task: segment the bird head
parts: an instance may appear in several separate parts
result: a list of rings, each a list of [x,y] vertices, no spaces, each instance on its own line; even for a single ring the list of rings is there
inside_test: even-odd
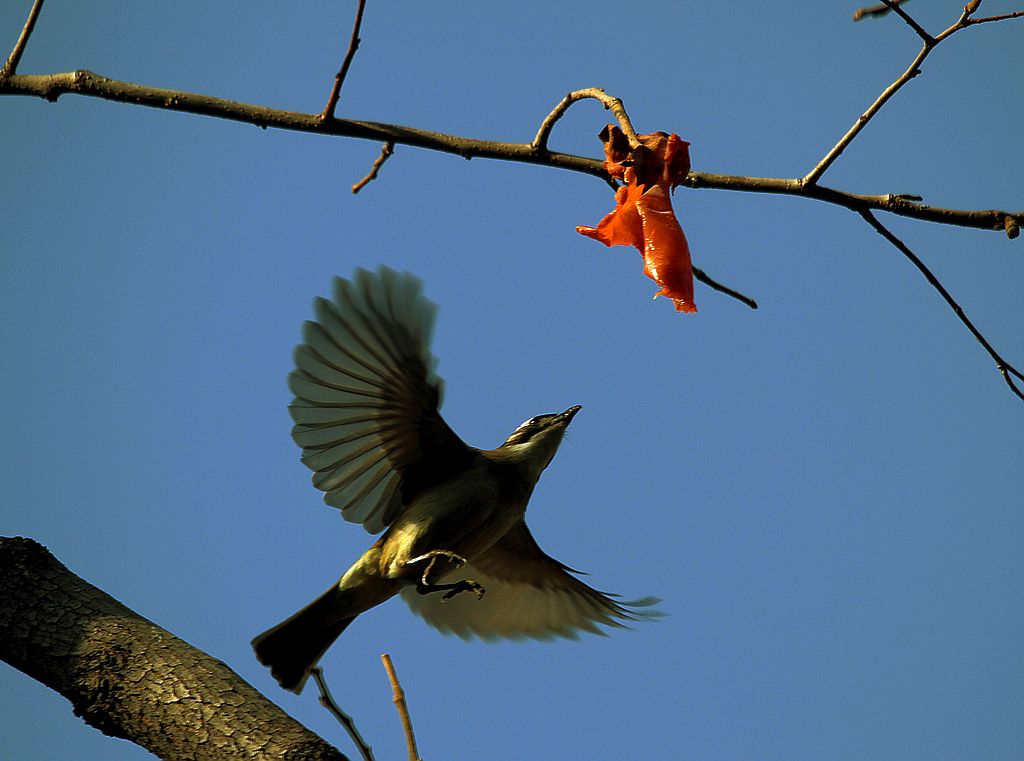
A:
[[[545,414],[530,418],[517,427],[501,446],[498,451],[526,467],[535,480],[552,460],[560,445],[567,427],[577,412],[581,409],[581,405],[575,405],[561,413]]]

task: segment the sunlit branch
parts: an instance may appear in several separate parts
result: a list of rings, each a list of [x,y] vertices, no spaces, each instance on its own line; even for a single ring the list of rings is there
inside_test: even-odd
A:
[[[467,159],[486,158],[547,166],[607,178],[602,160],[551,151],[538,152],[533,143],[513,143],[481,140],[386,123],[337,119],[321,121],[320,115],[288,111],[185,92],[145,86],[106,78],[85,70],[47,75],[15,75],[0,80],[0,95],[28,95],[55,101],[63,94],[75,94],[118,102],[227,119],[261,127],[395,143],[453,154]],[[998,210],[962,210],[933,207],[909,201],[906,194],[862,195],[814,185],[809,187],[800,179],[754,177],[690,171],[686,183],[689,187],[789,195],[814,199],[856,210],[867,207],[921,220],[985,230],[1007,230],[1007,217],[1019,223],[1024,218],[1024,211],[1010,212]]]
[[[422,761],[418,753],[411,720],[405,698],[404,691],[398,680],[390,655],[385,653],[380,656],[393,690],[393,699],[402,724],[405,735],[409,761]]]
[[[44,0],[34,0],[27,19],[11,53],[0,71],[0,80],[15,74],[19,63],[34,28]]]
[[[394,141],[388,141],[382,145],[381,151],[378,157],[374,161],[368,174],[352,186],[351,190],[353,194],[357,193],[370,182],[376,179],[381,168],[394,151]]]
[[[971,16],[981,2],[973,2],[964,8],[960,17],[955,23],[938,35],[932,37],[904,10],[896,0],[883,0],[885,6],[900,16],[923,41],[922,48],[907,69],[893,83],[888,86],[812,170],[803,177],[802,182],[807,185],[814,185],[845,150],[891,97],[909,81],[920,74],[923,62],[937,45],[955,33],[973,24],[1019,17],[1022,13],[1013,13],[987,19],[972,20]]]
[[[610,96],[601,88],[586,88],[568,93],[542,121],[538,131],[531,145],[538,153],[547,151],[547,143],[551,132],[555,124],[565,113],[572,104],[584,99],[596,99],[603,105],[606,110],[610,110],[618,122],[631,147],[635,148],[640,145],[636,132],[620,99]]]

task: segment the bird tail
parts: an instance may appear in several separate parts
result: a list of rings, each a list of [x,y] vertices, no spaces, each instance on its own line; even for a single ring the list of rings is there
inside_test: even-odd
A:
[[[311,603],[289,618],[254,638],[251,643],[258,661],[271,669],[272,675],[282,687],[297,694],[301,692],[311,670],[330,646],[364,608],[355,606],[352,591],[340,589],[337,583]]]

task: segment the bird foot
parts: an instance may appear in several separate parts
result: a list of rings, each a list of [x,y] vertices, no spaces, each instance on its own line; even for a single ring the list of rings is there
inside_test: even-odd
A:
[[[455,570],[468,563],[465,558],[449,550],[434,550],[407,561],[406,565],[428,560],[427,564],[417,585],[417,592],[422,595],[440,591],[446,591],[441,601],[448,601],[460,593],[466,591],[474,592],[479,600],[487,590],[480,584],[472,580],[463,580],[451,583],[436,583],[431,580],[436,574],[450,572],[446,567],[442,572],[435,567],[440,559],[454,567],[449,570]]]
[[[425,560],[431,560],[424,573],[425,577],[427,572],[433,569],[437,559],[443,557],[453,564],[453,570],[460,568],[468,562],[465,558],[450,550],[433,550],[406,561],[406,565],[410,565]]]
[[[448,601],[461,592],[466,591],[470,591],[476,593],[477,599],[481,599],[487,590],[481,584],[476,581],[467,579],[454,584],[451,589],[442,596],[442,602]]]

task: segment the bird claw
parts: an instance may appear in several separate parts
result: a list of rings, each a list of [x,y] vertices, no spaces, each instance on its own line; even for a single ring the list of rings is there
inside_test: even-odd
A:
[[[428,570],[432,570],[438,558],[441,557],[446,558],[453,566],[453,570],[460,568],[468,562],[464,557],[450,550],[432,550],[409,560],[404,564],[409,565],[426,560],[432,561],[428,565]]]
[[[475,593],[478,600],[482,598],[486,592],[486,589],[476,581],[467,579],[456,583],[451,589],[442,596],[441,601],[444,602],[450,600],[460,593],[466,591],[470,591]]]
[[[460,593],[466,591],[474,592],[479,600],[485,593],[484,587],[477,582],[468,579],[450,583],[436,583],[431,580],[437,575],[442,576],[467,564],[467,559],[449,550],[434,550],[411,559],[405,563],[409,565],[423,561],[428,561],[416,586],[418,592],[423,595],[442,591],[446,593],[441,597],[442,602],[448,601]],[[453,568],[441,570],[435,568],[439,560],[449,563]]]

